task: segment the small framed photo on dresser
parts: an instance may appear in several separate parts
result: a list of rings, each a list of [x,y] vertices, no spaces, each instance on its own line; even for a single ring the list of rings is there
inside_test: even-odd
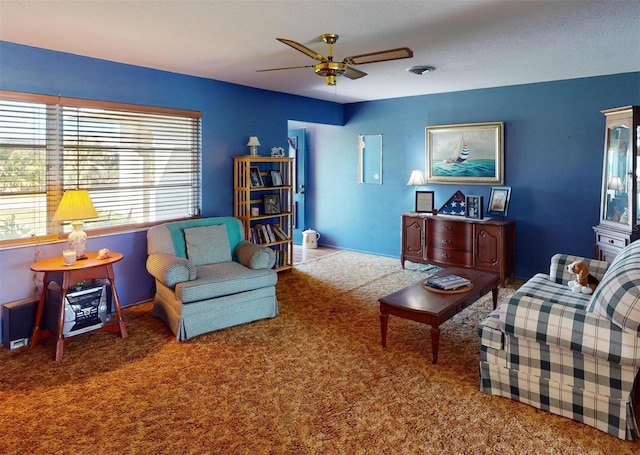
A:
[[[483,219],[483,196],[465,196],[465,217],[473,219]]]
[[[432,213],[434,209],[434,191],[416,191],[415,202],[415,212],[420,213]]]
[[[502,186],[504,187],[492,187],[491,190],[487,211],[491,215],[500,215],[506,218],[508,210],[510,201],[511,193],[511,187]]]

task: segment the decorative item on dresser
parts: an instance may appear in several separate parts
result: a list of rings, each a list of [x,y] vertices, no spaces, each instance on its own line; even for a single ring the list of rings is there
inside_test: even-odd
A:
[[[420,213],[433,213],[434,209],[434,191],[416,191],[415,200],[415,212]]]
[[[271,157],[248,155],[233,157],[234,163],[234,216],[242,221],[246,239],[268,246],[274,250],[276,255],[275,271],[292,270],[293,263],[293,158],[287,157]],[[271,177],[271,186],[265,186],[262,175]]]
[[[483,196],[465,196],[465,215],[467,218],[478,219],[483,219]]]
[[[473,219],[455,216],[408,213],[402,215],[402,233],[401,264],[403,268],[406,261],[447,266],[467,267],[499,274],[501,286],[508,279],[514,280],[515,274],[515,221],[511,220],[504,221]]]
[[[504,217],[507,215],[511,196],[511,187],[505,187],[492,187],[487,208],[487,213],[490,215],[496,215]]]
[[[640,106],[628,106],[601,111],[605,116],[605,134],[600,214],[600,223],[593,227],[595,234],[595,259],[610,262],[624,247],[640,237],[640,218],[639,207],[640,190],[638,186],[639,175],[638,170],[638,142],[640,135]]]

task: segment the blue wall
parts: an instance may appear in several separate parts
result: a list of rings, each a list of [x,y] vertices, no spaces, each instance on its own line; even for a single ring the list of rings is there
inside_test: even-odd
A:
[[[273,146],[287,147],[287,122],[290,118],[339,125],[343,124],[343,107],[338,104],[250,88],[222,82],[110,62],[4,42],[0,42],[0,89],[34,93],[195,110],[202,112],[203,216],[229,215],[233,213],[232,178],[232,156],[248,154],[248,149],[245,145],[250,135],[257,135],[261,142],[260,154],[267,154]],[[89,236],[89,249],[94,250],[104,247],[124,253],[125,259],[115,265],[119,297],[125,306],[151,297],[152,280],[145,270],[146,250],[145,231],[97,238]],[[61,254],[65,242],[0,250],[0,304],[33,295],[35,278],[28,266],[38,257],[49,257]]]
[[[640,103],[640,73],[414,97],[342,105],[210,80],[0,42],[0,89],[197,110],[203,111],[203,216],[232,214],[232,155],[246,154],[247,136],[257,135],[263,145],[260,152],[266,155],[272,146],[286,147],[287,127],[305,127],[309,133],[308,226],[321,232],[320,244],[398,257],[400,244],[400,214],[414,208],[414,188],[405,185],[411,170],[425,168],[424,129],[427,125],[500,121],[505,123],[505,184],[514,187],[509,217],[516,220],[517,276],[523,278],[548,268],[549,257],[557,251],[593,256],[593,225],[597,224],[604,131],[602,109]],[[89,249],[105,247],[125,253],[125,260],[117,264],[119,298],[127,305],[150,297],[152,282],[145,270],[146,245],[144,231],[89,239]],[[32,295],[35,279],[28,266],[39,253],[44,258],[59,254],[65,244],[57,243],[0,250],[0,304]],[[357,134],[383,134],[383,186],[357,184]],[[436,192],[437,207],[459,189],[467,194],[489,195],[489,186],[427,185]]]
[[[505,185],[513,187],[508,218],[516,220],[516,276],[523,278],[548,270],[550,258],[556,251],[594,257],[594,235],[591,227],[598,223],[604,135],[604,117],[600,111],[604,109],[640,103],[640,72],[618,75],[413,97],[352,104],[345,107],[345,126],[340,127],[294,122],[292,126],[308,128],[311,153],[308,197],[312,202],[308,226],[321,232],[320,243],[397,257],[400,245],[400,214],[413,210],[415,189],[406,185],[411,169],[425,169],[425,126],[500,121],[505,124]],[[361,185],[357,183],[357,134],[383,134],[383,185]],[[468,195],[489,196],[490,186],[475,186],[432,184],[419,189],[435,191],[436,207],[441,207],[457,189]]]

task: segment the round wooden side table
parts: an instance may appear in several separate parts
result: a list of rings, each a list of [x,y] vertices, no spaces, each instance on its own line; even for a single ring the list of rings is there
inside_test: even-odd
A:
[[[64,346],[70,339],[64,337],[64,326],[65,300],[68,288],[81,281],[91,279],[106,279],[110,282],[117,319],[116,323],[109,323],[91,331],[94,332],[108,332],[119,333],[123,339],[128,336],[122,312],[115,285],[115,275],[113,269],[113,264],[123,259],[123,254],[111,251],[108,258],[102,259],[97,258],[97,252],[86,252],[87,259],[79,260],[71,265],[65,265],[62,255],[42,260],[32,264],[29,268],[36,272],[44,272],[43,289],[39,301],[30,346],[36,346],[41,338],[52,335],[57,335],[55,355],[55,360],[59,362],[62,358]],[[56,334],[47,331],[40,328],[45,307],[48,287],[52,281],[59,283],[61,290],[61,300],[58,317]]]

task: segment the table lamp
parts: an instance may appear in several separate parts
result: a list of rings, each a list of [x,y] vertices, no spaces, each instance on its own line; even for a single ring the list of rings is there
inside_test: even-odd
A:
[[[255,136],[251,136],[247,144],[250,148],[250,154],[255,156],[256,154],[257,156],[257,147],[261,145],[257,137]]]
[[[83,219],[94,218],[99,216],[90,198],[88,191],[84,190],[67,190],[64,194],[62,199],[54,215],[53,219],[59,221],[72,221],[72,230],[68,237],[69,241],[69,248],[76,251],[76,259],[86,259],[85,255],[87,240],[87,235],[83,230]]]
[[[616,176],[617,177],[611,177],[609,181],[608,182],[608,189],[613,190],[614,190],[616,194],[624,189],[624,185],[621,178]]]
[[[426,182],[422,173],[422,171],[418,170],[412,170],[411,173],[409,180],[407,183],[408,186],[416,186],[414,187],[426,185]]]

